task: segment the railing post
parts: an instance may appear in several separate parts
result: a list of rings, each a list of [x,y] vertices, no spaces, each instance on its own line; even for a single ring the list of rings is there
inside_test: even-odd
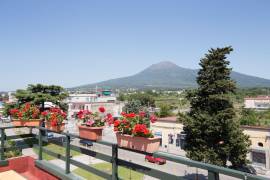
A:
[[[38,159],[41,160],[42,160],[42,148],[43,144],[42,133],[43,133],[41,129],[39,127],[39,152]]]
[[[70,173],[70,136],[66,135],[66,169],[65,170],[66,174]]]
[[[117,144],[113,144],[112,147],[112,180],[118,180],[118,146]]]
[[[1,156],[0,154],[1,158],[1,161],[5,160],[4,154],[4,150],[5,146],[4,147],[5,139],[5,129],[3,128],[1,128]]]
[[[6,137],[5,132],[5,128],[1,127],[3,128],[0,128],[1,132],[1,144],[0,159],[0,166],[6,166],[8,165],[8,161],[6,160],[5,159],[5,153],[4,155],[5,149],[5,143]]]
[[[214,172],[210,171],[208,171],[208,180],[219,180],[219,173]]]

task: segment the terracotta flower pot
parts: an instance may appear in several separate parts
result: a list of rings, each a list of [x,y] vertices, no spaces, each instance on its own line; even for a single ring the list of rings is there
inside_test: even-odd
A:
[[[61,132],[64,131],[65,127],[65,123],[60,124],[62,125],[56,126],[51,126],[51,123],[50,122],[46,122],[46,128],[53,131],[57,132]]]
[[[158,151],[160,144],[160,139],[162,138],[157,137],[151,138],[139,137],[135,137],[128,135],[122,134],[119,132],[116,133],[116,134],[118,146],[125,148],[151,153]]]
[[[42,121],[40,120],[42,119],[35,119],[25,120],[13,119],[12,122],[13,126],[40,126]]]
[[[79,130],[79,135],[81,138],[88,139],[94,141],[100,140],[102,136],[102,129],[103,131],[104,127],[90,127],[78,125],[80,126],[78,126]]]

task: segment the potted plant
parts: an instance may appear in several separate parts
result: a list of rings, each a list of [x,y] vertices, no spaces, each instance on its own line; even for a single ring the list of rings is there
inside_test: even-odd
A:
[[[59,108],[50,108],[50,109],[43,112],[41,114],[42,117],[45,121],[46,128],[52,130],[52,131],[61,132],[64,130],[65,123],[62,122],[66,119],[66,115],[67,116],[65,112]]]
[[[38,107],[30,103],[26,103],[20,108],[18,108],[10,109],[10,113],[12,118],[12,122],[14,126],[40,126],[41,122],[40,115],[40,111]]]
[[[106,122],[110,122],[112,118],[113,118],[111,114],[107,114],[106,116],[105,111],[106,111],[104,107],[99,107],[99,112],[96,112],[94,113],[88,110],[82,110],[78,112],[77,117],[80,121],[81,122],[78,126],[79,130],[79,135],[81,138],[88,139],[94,141],[100,140],[102,135],[102,130],[104,129],[105,123]]]
[[[131,113],[121,113],[122,117],[118,120],[114,121],[114,131],[116,131],[116,134],[118,146],[126,148],[145,152],[152,153],[158,150],[159,148],[160,142],[160,138],[158,137],[154,137],[151,131],[149,130],[150,122],[153,123],[155,122],[157,118],[153,115],[148,115],[147,116],[145,112],[140,112],[139,114]]]

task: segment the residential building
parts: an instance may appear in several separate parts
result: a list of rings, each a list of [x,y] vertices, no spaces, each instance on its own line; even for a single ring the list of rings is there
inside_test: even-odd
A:
[[[14,96],[14,92],[8,92],[8,102],[6,103],[16,103],[17,101],[16,97]]]
[[[185,154],[183,150],[184,140],[183,128],[183,124],[177,122],[177,117],[167,117],[163,118],[159,118],[156,122],[151,124],[151,129],[153,132],[155,136],[161,137],[160,150],[163,151],[171,153],[180,155],[184,155]]]
[[[249,139],[251,140],[251,144],[249,156],[248,158],[249,158],[253,165],[259,168],[263,171],[270,170],[270,127],[247,126],[242,126],[240,127],[244,130],[243,132],[248,135],[249,135]]]
[[[244,106],[245,108],[261,110],[265,110],[270,108],[270,96],[259,96],[257,97],[246,97],[244,100]]]
[[[107,91],[102,91],[101,93],[77,94],[70,94],[68,98],[67,97],[68,109],[68,118],[73,117],[81,110],[87,110],[95,112],[99,110],[97,109],[101,106],[105,107],[105,108],[109,114],[110,113],[114,116],[119,116],[121,112],[124,105],[124,103],[120,102],[117,101],[115,95]]]

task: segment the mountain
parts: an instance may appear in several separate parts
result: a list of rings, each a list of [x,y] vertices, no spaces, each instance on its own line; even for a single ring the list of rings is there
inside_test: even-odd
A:
[[[191,88],[196,87],[196,78],[198,70],[194,69],[183,68],[171,62],[166,61],[154,64],[142,71],[132,76],[108,80],[97,83],[80,86],[73,89],[84,89],[93,88],[97,86],[102,87],[107,86],[113,88],[113,89],[118,88],[137,88],[141,89],[150,88],[160,88],[164,89],[185,88]],[[270,80],[252,76],[243,74],[236,72],[232,72],[231,75],[232,79],[236,81],[238,87],[270,87]]]

